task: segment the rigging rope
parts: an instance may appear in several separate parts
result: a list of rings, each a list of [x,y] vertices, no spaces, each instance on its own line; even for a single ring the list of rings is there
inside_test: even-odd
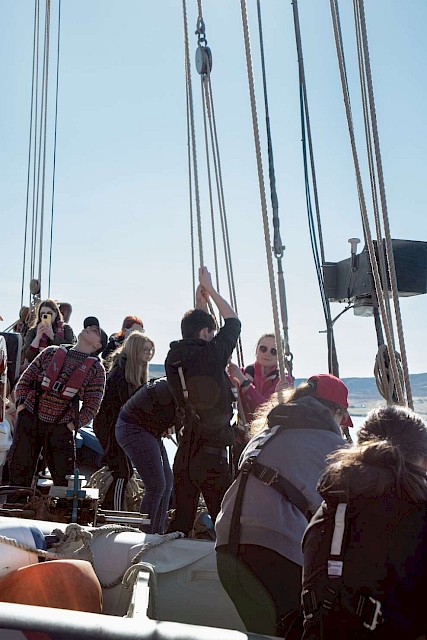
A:
[[[404,404],[404,394],[398,371],[397,359],[394,348],[394,343],[391,326],[387,319],[387,312],[382,291],[380,276],[370,229],[369,221],[360,168],[356,144],[349,92],[345,69],[341,31],[338,9],[337,0],[330,0],[330,4],[335,40],[345,108],[356,177],[357,187],[362,220],[370,261],[375,289],[386,334],[389,355],[393,378],[396,389],[396,393],[397,399],[400,404]]]
[[[272,220],[274,236],[273,241],[273,249],[277,264],[278,287],[284,344],[284,352],[285,366],[291,377],[292,376],[293,366],[293,355],[290,350],[289,337],[288,317],[285,282],[282,263],[285,247],[282,243],[280,232],[279,205],[276,187],[274,160],[269,111],[265,61],[262,21],[260,0],[257,1],[258,29],[259,33],[261,60],[266,126],[268,151],[269,175],[272,209]]]
[[[40,137],[43,131],[43,151],[40,139],[40,153],[42,153],[42,170],[41,193],[40,216],[39,254],[39,262],[38,279],[41,283],[42,273],[43,241],[44,219],[44,214],[46,174],[46,154],[47,132],[48,95],[49,67],[50,31],[50,0],[46,0],[45,35],[44,57],[43,64],[43,79],[42,84],[43,88],[42,99],[42,124],[40,128]],[[39,161],[39,172],[40,170],[40,159]]]
[[[182,0],[184,28],[185,69],[188,117],[190,125],[190,135],[191,145],[190,154],[193,166],[194,193],[195,197],[197,225],[198,231],[199,257],[199,265],[204,265],[201,220],[200,196],[198,172],[194,115],[193,95],[192,90],[190,56],[189,49],[188,26],[186,0]],[[195,283],[195,277],[193,274],[193,280]]]
[[[265,245],[269,278],[270,290],[274,322],[274,326],[276,337],[280,338],[281,334],[280,329],[277,299],[272,260],[270,233],[269,229],[266,197],[262,161],[260,140],[257,111],[250,43],[247,13],[246,0],[240,0],[246,60],[253,129],[257,166],[258,178],[264,233]],[[283,347],[281,339],[277,339],[278,363],[281,378],[285,379],[285,365]]]
[[[37,58],[36,53],[36,44],[38,41],[37,29],[39,10],[39,0],[35,0],[34,19],[33,44],[32,80],[31,92],[30,111],[29,136],[28,157],[26,195],[25,216],[24,235],[23,258],[22,280],[21,287],[21,299],[20,306],[23,306],[25,280],[26,262],[27,241],[30,187],[31,161],[31,157],[33,133],[33,118],[34,98],[35,76],[36,62]]]
[[[51,13],[51,0],[45,0],[43,17],[41,14],[40,0],[35,0],[34,9],[34,23],[29,135],[25,214],[23,260],[21,291],[21,308],[24,301],[24,285],[28,268],[30,279],[30,310],[39,298],[41,287],[45,238],[46,181],[48,170],[48,131]],[[49,296],[52,268],[52,253],[55,185],[58,104],[61,0],[58,2],[58,30],[54,138],[52,184],[49,262]],[[28,267],[27,266],[27,251],[30,255]]]
[[[328,372],[339,377],[339,369],[333,327],[334,322],[331,315],[330,303],[325,291],[322,267],[325,263],[325,256],[316,173],[307,93],[299,16],[297,0],[293,0],[292,4],[293,8],[294,27],[298,60],[300,92],[300,107],[303,153],[303,161],[305,180],[307,210],[311,243],[325,320],[328,350]],[[310,160],[311,181],[313,190],[317,224],[317,237],[314,225],[309,174],[307,159],[307,142]],[[320,260],[319,257],[319,250],[318,243],[320,247]]]
[[[53,166],[52,185],[51,221],[50,228],[49,260],[48,273],[48,297],[50,298],[52,264],[53,233],[54,213],[55,182],[56,172],[56,159],[57,137],[58,105],[59,83],[60,43],[61,21],[61,0],[59,0],[58,7],[58,23],[57,46],[56,84],[55,99],[55,111],[54,134]]]
[[[396,325],[399,342],[407,402],[409,406],[413,409],[413,401],[411,389],[401,313],[398,292],[397,281],[391,235],[385,189],[382,161],[380,146],[372,77],[364,6],[364,0],[354,0],[354,4],[359,21],[362,39],[364,60],[372,130],[375,153],[381,205],[382,209],[387,260],[389,270],[390,282],[396,321]]]
[[[198,0],[198,12],[196,28],[196,34],[198,38],[198,45],[196,65],[201,77],[201,97],[208,190],[216,288],[220,292],[219,271],[219,261],[217,247],[217,238],[211,158],[213,164],[225,259],[225,264],[227,275],[231,304],[238,313],[237,303],[231,257],[231,253],[221,168],[221,164],[210,73],[212,60],[210,50],[207,46],[201,0]],[[191,70],[189,58],[188,25],[186,5],[183,1],[185,40],[185,61],[187,96],[187,131],[188,157],[192,156],[193,170],[191,174],[191,161],[188,162],[189,170],[190,215],[192,242],[193,291],[195,287],[194,235],[192,217],[192,185],[194,180],[194,190],[200,194],[199,183],[197,172],[197,160],[195,154],[195,127],[194,108],[191,96]],[[200,205],[198,211],[198,233],[199,247],[203,245]],[[243,353],[240,338],[237,347],[239,364],[243,366]],[[200,264],[204,265],[203,254],[200,254]],[[214,313],[210,304],[210,314]]]

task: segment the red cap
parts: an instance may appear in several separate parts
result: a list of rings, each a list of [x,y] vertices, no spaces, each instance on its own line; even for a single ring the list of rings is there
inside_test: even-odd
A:
[[[354,426],[348,412],[348,390],[345,384],[338,378],[330,374],[319,374],[309,378],[307,382],[310,383],[314,383],[315,390],[314,391],[313,396],[332,402],[340,406],[345,412],[345,414],[341,421],[341,425],[350,427]]]

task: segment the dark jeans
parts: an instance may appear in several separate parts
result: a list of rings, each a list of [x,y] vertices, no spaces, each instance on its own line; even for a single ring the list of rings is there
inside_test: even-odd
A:
[[[14,439],[9,455],[9,464],[10,484],[14,486],[22,486],[31,487],[39,455],[43,447],[47,465],[51,473],[54,484],[60,486],[67,486],[66,475],[73,474],[75,466],[75,445],[73,435],[65,423],[52,424],[39,421],[35,416],[25,409],[19,412],[14,434]]]
[[[189,462],[186,452],[180,442],[175,458],[173,467],[175,500],[176,504],[176,516],[169,530],[180,531],[188,535],[192,529],[197,510],[199,496],[201,492],[211,517],[214,523],[218,515],[223,497],[232,481],[231,471],[226,457],[222,457],[219,453],[215,454],[207,453],[200,449]]]
[[[242,545],[239,548],[238,558],[228,552],[227,546],[221,546],[216,549],[218,574],[221,582],[235,606],[248,632],[269,635],[277,635],[277,625],[283,617],[291,611],[300,609],[300,600],[302,568],[278,553],[268,548],[256,545]]]
[[[149,515],[151,523],[145,532],[163,534],[165,529],[166,517],[173,484],[173,477],[166,451],[162,439],[155,436],[141,426],[125,422],[119,418],[116,424],[116,435],[117,441],[136,468],[144,484],[145,490],[144,496],[141,502],[140,513]]]

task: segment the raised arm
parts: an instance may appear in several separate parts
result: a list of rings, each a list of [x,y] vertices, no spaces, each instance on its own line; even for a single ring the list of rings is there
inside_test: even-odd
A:
[[[202,291],[207,303],[209,298],[211,298],[217,307],[220,314],[223,318],[225,320],[229,318],[237,318],[237,315],[229,303],[217,292],[212,283],[211,274],[205,266],[199,268],[199,281]]]

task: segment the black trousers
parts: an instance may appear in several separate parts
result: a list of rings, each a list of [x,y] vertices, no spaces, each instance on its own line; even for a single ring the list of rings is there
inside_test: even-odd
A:
[[[27,410],[23,409],[19,412],[12,446],[9,453],[9,463],[10,485],[31,487],[36,468],[38,458],[43,448],[47,465],[51,473],[54,484],[60,486],[67,486],[66,475],[73,474],[75,466],[75,445],[73,435],[65,423],[53,424],[42,422]]]
[[[190,533],[196,515],[199,497],[201,492],[213,522],[216,520],[224,494],[232,482],[232,477],[227,458],[222,456],[218,453],[207,453],[201,447],[188,462],[187,446],[181,442],[176,454],[173,466],[174,482],[174,492],[176,508],[176,517],[169,527],[169,531],[182,531],[186,536]]]
[[[301,589],[302,567],[269,548],[257,545],[240,544],[237,557],[229,553],[226,545],[216,548],[218,573],[221,582],[235,606],[248,632],[267,635],[277,635],[280,621],[289,613],[300,609],[300,595]]]
[[[103,509],[116,510],[126,510],[125,495],[127,484],[133,473],[133,467],[130,460],[118,443],[115,436],[115,419],[108,424],[104,420],[100,421],[95,420],[93,425],[94,431],[104,450],[103,462],[107,465],[113,476],[113,481],[106,493],[102,505]]]

